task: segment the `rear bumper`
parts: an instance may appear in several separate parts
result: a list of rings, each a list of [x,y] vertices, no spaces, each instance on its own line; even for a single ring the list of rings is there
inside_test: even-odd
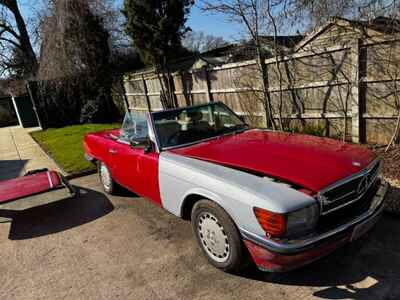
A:
[[[312,262],[330,253],[351,240],[356,227],[358,232],[357,237],[359,237],[372,228],[379,219],[383,211],[385,198],[389,185],[382,181],[381,185],[373,199],[369,210],[351,221],[327,232],[312,235],[303,239],[295,240],[276,240],[270,239],[264,236],[255,235],[243,229],[240,230],[246,245],[255,263],[261,270],[273,272],[282,272],[292,270]]]

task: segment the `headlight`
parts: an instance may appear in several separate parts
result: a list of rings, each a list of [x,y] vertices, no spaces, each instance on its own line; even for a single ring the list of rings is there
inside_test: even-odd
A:
[[[318,220],[319,214],[319,207],[317,203],[310,206],[296,211],[291,213],[285,214],[281,214],[268,211],[264,209],[258,208],[254,208],[254,212],[257,219],[260,225],[264,230],[268,236],[274,237],[278,237],[298,235],[311,231],[315,226]]]
[[[308,232],[314,228],[318,220],[319,214],[319,207],[317,203],[310,206],[291,213],[287,214],[287,226],[286,235],[288,236],[295,235]]]

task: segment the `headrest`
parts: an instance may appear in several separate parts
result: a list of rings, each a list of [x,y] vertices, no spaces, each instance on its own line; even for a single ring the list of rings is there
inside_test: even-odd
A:
[[[196,110],[194,111],[189,111],[187,112],[187,116],[191,122],[197,122],[202,120],[203,119],[203,115],[201,111]]]

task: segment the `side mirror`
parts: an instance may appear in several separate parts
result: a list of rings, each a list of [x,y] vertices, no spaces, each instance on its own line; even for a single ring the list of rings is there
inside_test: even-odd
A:
[[[133,148],[137,147],[140,143],[134,140],[130,140],[129,143],[132,148]]]
[[[152,152],[153,148],[152,150],[152,145],[149,143],[144,149],[144,153],[147,154],[151,152]]]
[[[145,154],[149,153],[153,151],[153,147],[151,142],[150,139],[143,139],[142,141],[138,141],[133,139],[132,138],[129,142],[131,148],[143,148]]]
[[[147,139],[144,144],[145,144],[144,151],[145,154],[147,154],[153,151],[153,147],[152,143],[150,139]]]

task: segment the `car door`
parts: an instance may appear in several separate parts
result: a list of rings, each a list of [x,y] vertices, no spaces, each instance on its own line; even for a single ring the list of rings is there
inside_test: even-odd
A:
[[[113,148],[110,148],[110,154],[112,157],[112,171],[113,177],[120,185],[141,196],[149,199],[161,206],[158,178],[158,161],[159,155],[154,151],[150,151],[143,146],[132,146],[120,140]]]

